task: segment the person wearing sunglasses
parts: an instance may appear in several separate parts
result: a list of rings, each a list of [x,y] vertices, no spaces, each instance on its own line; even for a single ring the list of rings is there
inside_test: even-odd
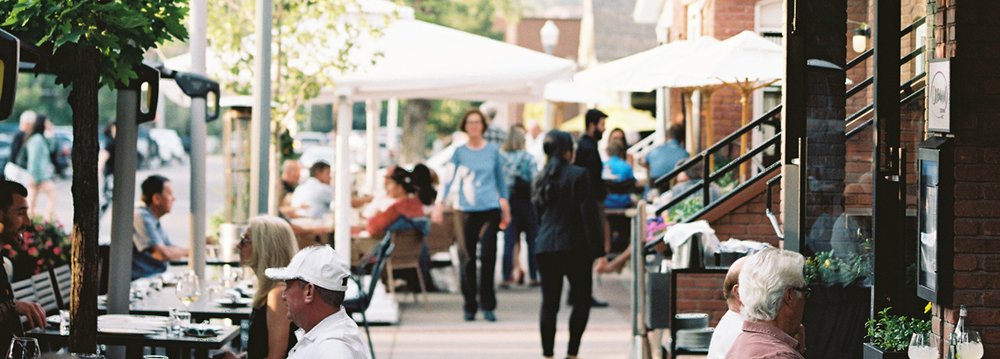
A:
[[[739,276],[738,295],[742,303],[741,314],[744,320],[742,331],[736,339],[726,356],[727,359],[743,359],[756,358],[803,359],[805,351],[804,332],[802,321],[806,299],[810,292],[804,277],[804,258],[800,253],[774,248],[768,248],[748,257]]]

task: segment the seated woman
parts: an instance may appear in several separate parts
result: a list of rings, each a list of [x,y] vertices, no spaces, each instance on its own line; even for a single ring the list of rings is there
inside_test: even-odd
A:
[[[394,230],[416,229],[420,230],[426,235],[429,231],[429,223],[426,219],[425,205],[432,204],[437,194],[431,182],[431,174],[429,169],[421,164],[417,164],[411,172],[397,166],[390,168],[384,180],[385,192],[393,201],[391,205],[385,209],[378,212],[368,220],[367,229],[373,238],[381,237]]]
[[[286,221],[277,217],[264,215],[250,218],[248,228],[242,235],[238,246],[241,264],[251,269],[257,278],[256,289],[253,299],[247,346],[247,352],[239,356],[228,352],[217,357],[224,358],[270,359],[287,357],[289,351],[297,342],[294,332],[297,328],[287,317],[288,309],[286,302],[281,298],[286,283],[268,279],[264,273],[265,269],[275,267],[286,267],[298,249],[292,229]]]

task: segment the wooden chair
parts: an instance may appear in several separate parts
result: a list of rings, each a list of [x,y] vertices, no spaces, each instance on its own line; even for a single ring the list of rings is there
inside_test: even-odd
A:
[[[59,311],[59,306],[57,302],[57,298],[54,286],[49,272],[48,271],[31,276],[31,278],[33,287],[35,292],[35,302],[41,306],[46,315],[50,315]]]
[[[386,271],[388,276],[389,284],[389,291],[395,295],[393,271],[397,269],[407,269],[412,268],[416,270],[418,281],[424,298],[425,306],[430,309],[426,287],[422,272],[420,269],[420,254],[425,240],[422,234],[419,230],[401,230],[391,232],[390,236],[394,248],[392,256],[388,259]]]
[[[71,292],[71,275],[70,266],[67,264],[51,269],[50,272],[56,295],[56,301],[60,309],[68,309],[69,305],[69,300]]]

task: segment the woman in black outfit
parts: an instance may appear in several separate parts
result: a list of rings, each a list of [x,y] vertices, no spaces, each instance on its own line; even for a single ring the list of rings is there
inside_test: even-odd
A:
[[[586,170],[571,164],[574,148],[572,136],[565,132],[553,130],[546,135],[542,146],[547,157],[545,166],[534,184],[532,200],[538,211],[540,226],[535,246],[535,252],[542,281],[542,303],[540,317],[540,328],[544,358],[552,358],[557,317],[562,291],[563,277],[567,278],[570,284],[569,300],[573,307],[570,317],[570,337],[567,352],[567,358],[576,358],[589,315],[592,295],[592,266],[595,258],[603,258],[603,226]]]

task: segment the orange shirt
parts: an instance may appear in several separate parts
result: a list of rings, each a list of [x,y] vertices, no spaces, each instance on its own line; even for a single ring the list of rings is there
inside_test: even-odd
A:
[[[367,229],[373,238],[378,238],[383,236],[386,228],[399,218],[400,215],[410,218],[425,216],[424,207],[420,200],[414,197],[409,197],[398,200],[387,208],[386,210],[378,213],[367,221]]]

